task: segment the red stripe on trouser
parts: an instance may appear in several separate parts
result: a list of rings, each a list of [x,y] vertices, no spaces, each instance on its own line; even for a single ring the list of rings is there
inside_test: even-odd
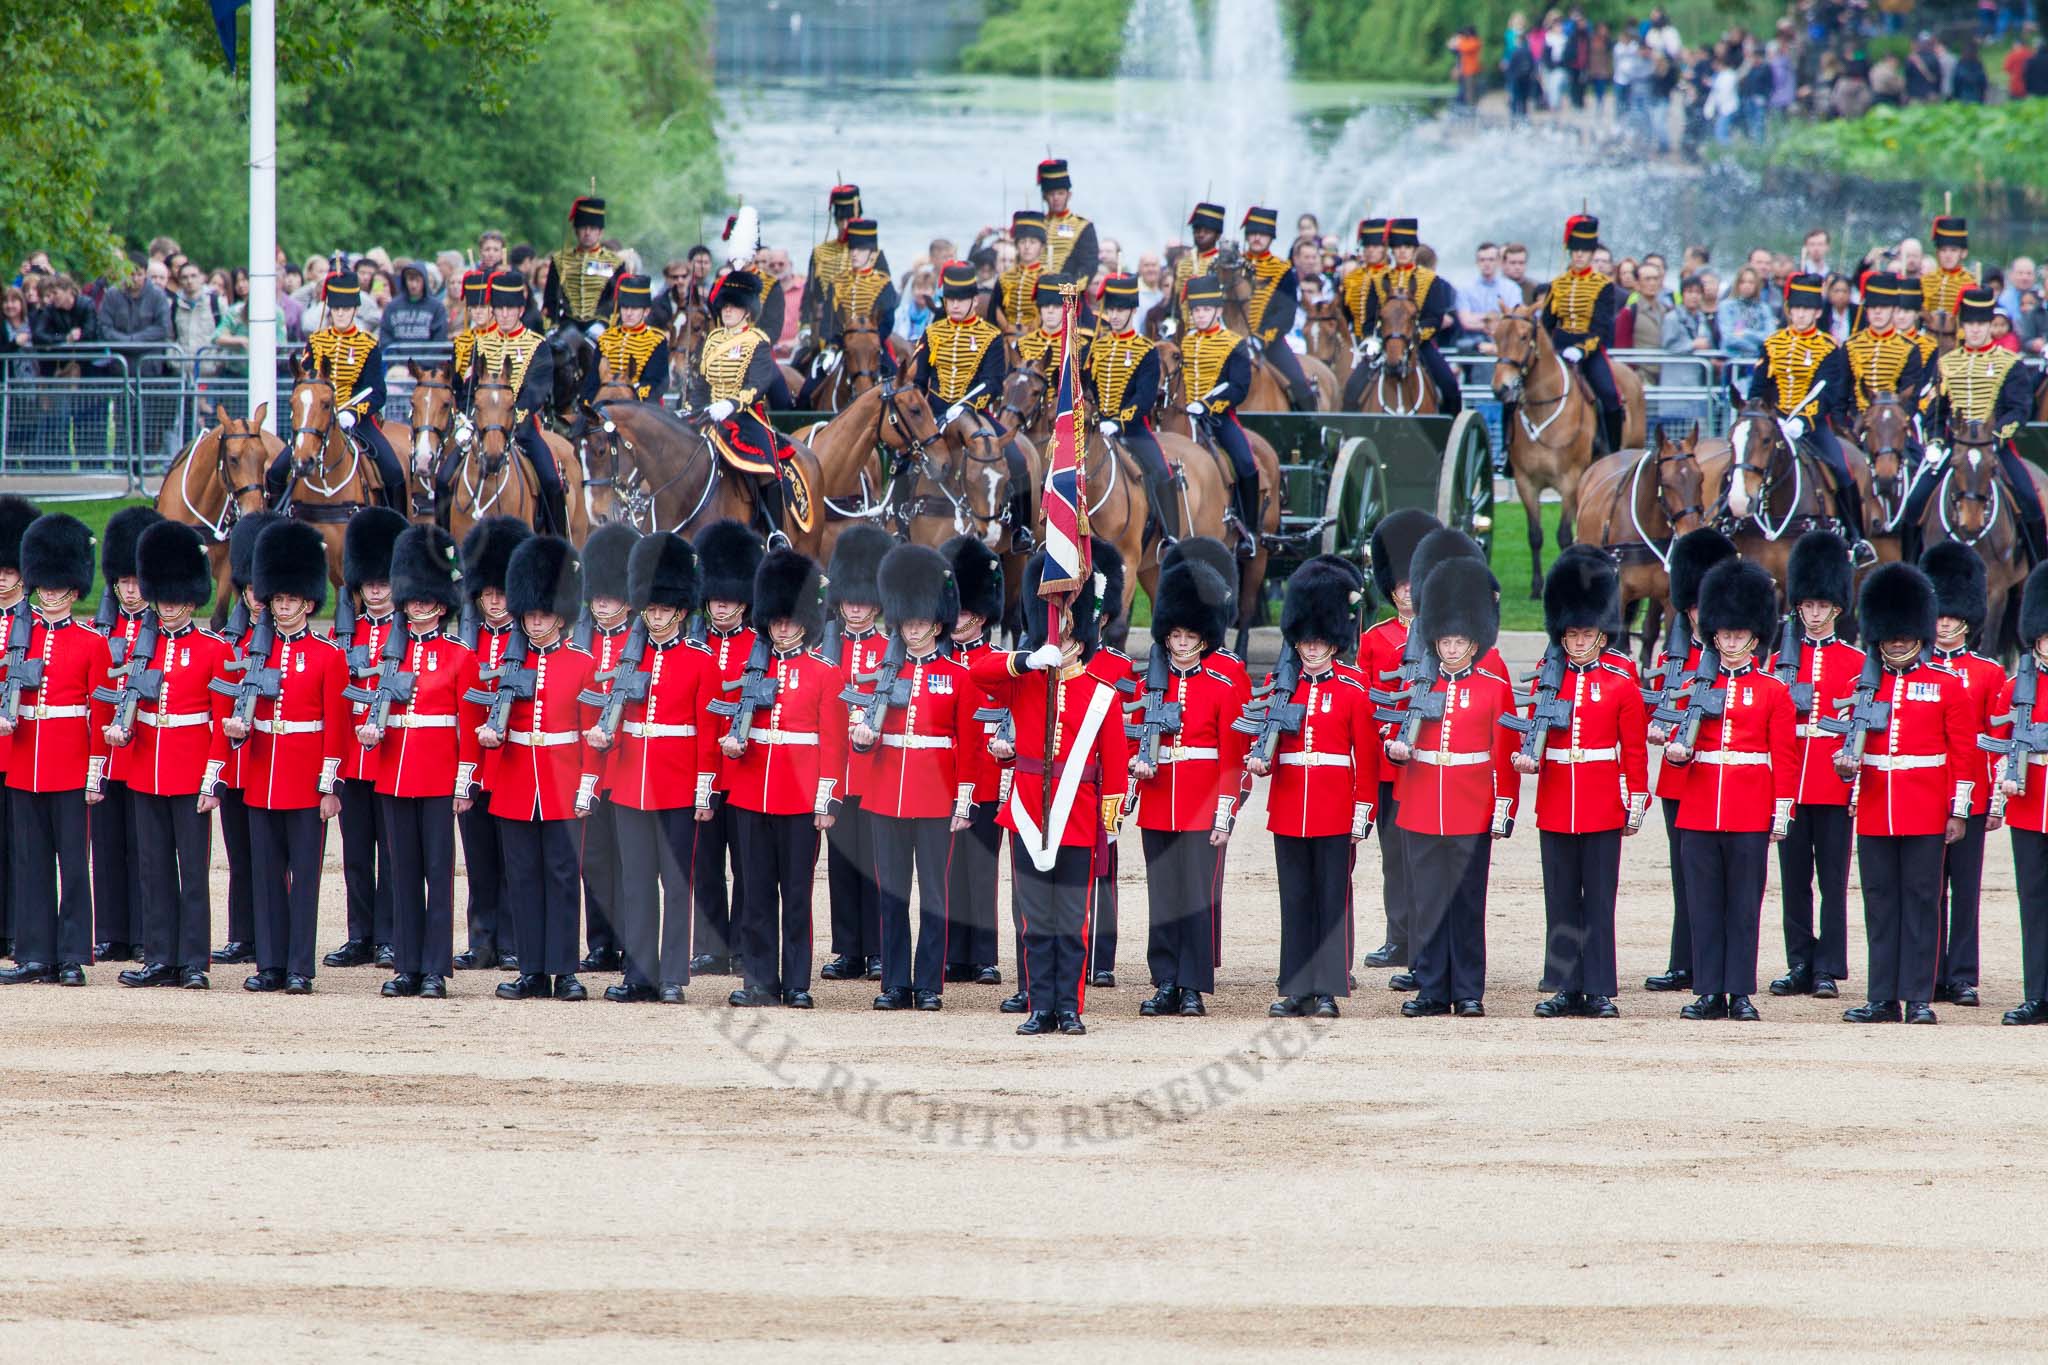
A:
[[[1081,924],[1081,960],[1083,968],[1077,982],[1077,1012],[1084,1012],[1086,995],[1089,979],[1088,967],[1090,959],[1095,900],[1094,889],[1097,850],[1103,846],[1103,840],[1099,837],[1089,845],[1088,874],[1083,884],[1083,914]]]
[[[1345,958],[1348,974],[1355,949],[1354,888],[1358,843],[1353,840],[1349,849],[1345,895],[1344,923],[1346,946]]]
[[[1220,942],[1220,915],[1222,882],[1227,844],[1217,846],[1209,900],[1209,908],[1212,927],[1212,968],[1220,968],[1221,963]]]
[[[1028,917],[1023,911],[1022,900],[1016,892],[1020,873],[1016,850],[1022,841],[1020,837],[1013,834],[1012,849],[1012,909],[1017,939],[1020,984],[1028,1006],[1030,998],[1030,975],[1027,939],[1029,932]]]
[[[1937,893],[1936,904],[1936,932],[1932,982],[1926,1000],[1932,1002],[1938,993],[1942,966],[1945,955],[1948,921],[1947,907],[1942,904],[1943,896]],[[1945,840],[1942,846],[1941,866],[1936,886],[1941,893],[1947,890],[1946,868],[1949,847]],[[1902,944],[1904,933],[1901,923],[1900,934]],[[1903,904],[1900,915],[1903,920]],[[1952,904],[1954,898],[1948,897]]]

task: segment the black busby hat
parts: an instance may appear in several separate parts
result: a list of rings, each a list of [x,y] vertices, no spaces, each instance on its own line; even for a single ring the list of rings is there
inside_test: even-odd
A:
[[[461,285],[462,298],[466,305],[481,307],[488,305],[489,272],[479,269],[472,269],[465,272],[462,278]]]
[[[90,588],[94,574],[94,538],[83,522],[65,513],[45,513],[34,520],[23,533],[20,549],[20,571],[24,586],[31,591],[42,588],[67,589],[83,594]]]
[[[750,316],[758,316],[763,300],[764,280],[751,269],[734,269],[719,279],[713,289],[709,303],[714,312],[729,305],[744,308]]]
[[[1894,562],[1881,565],[1872,571],[1862,586],[1859,611],[1864,637],[1872,650],[1887,641],[1909,639],[1931,644],[1936,635],[1937,608],[1938,586],[1927,574],[1910,564]]]
[[[1560,555],[1554,562],[1543,584],[1544,627],[1552,642],[1561,644],[1565,631],[1578,628],[1593,628],[1612,635],[1618,634],[1620,585],[1617,569],[1603,554],[1591,552]]]
[[[1823,308],[1825,304],[1824,282],[1819,275],[1803,272],[1794,274],[1785,281],[1784,298],[1787,307]]]
[[[343,576],[345,591],[358,592],[365,584],[390,580],[393,549],[398,538],[410,524],[403,515],[387,507],[373,506],[357,512],[345,525],[343,551]]]
[[[1945,541],[1929,547],[1920,557],[1919,566],[1932,584],[1938,615],[1962,619],[1973,633],[1983,626],[1987,613],[1987,572],[1983,559],[1976,550],[1959,542]],[[1885,638],[1865,631],[1872,640]]]
[[[1039,588],[1049,561],[1046,551],[1040,550],[1027,562],[1020,588],[1024,625],[1023,647],[1027,651],[1035,649],[1047,642],[1048,610],[1046,601],[1039,596]],[[1100,571],[1085,575],[1071,603],[1073,626],[1072,636],[1080,645],[1082,659],[1091,656],[1100,643],[1100,602],[1106,591]]]
[[[1038,164],[1036,175],[1037,182],[1041,191],[1052,190],[1065,190],[1071,188],[1071,179],[1067,162],[1062,158],[1047,158]]]
[[[1895,306],[1909,297],[1901,277],[1889,272],[1873,272],[1864,279],[1862,290],[1862,299],[1865,307],[1888,307]]]
[[[153,507],[136,506],[120,509],[110,518],[101,539],[100,550],[101,577],[107,585],[137,574],[137,545],[140,537],[149,527],[164,519]]]
[[[704,602],[723,601],[747,604],[753,600],[755,576],[765,551],[764,542],[753,530],[738,521],[727,519],[714,523],[699,536],[696,545],[702,576],[702,594]]]
[[[490,274],[487,286],[490,307],[523,307],[528,299],[528,287],[524,276],[516,270],[502,269]]]
[[[393,599],[401,608],[410,601],[434,602],[452,614],[463,602],[464,575],[462,557],[452,537],[436,525],[409,526],[396,540],[390,554],[389,572]]]
[[[1213,537],[1187,536],[1176,542],[1160,556],[1161,571],[1180,562],[1200,563],[1211,569],[1227,589],[1226,608],[1234,619],[1239,582],[1239,561],[1232,549]]]
[[[883,613],[893,628],[913,619],[937,622],[943,632],[949,630],[959,615],[959,596],[951,567],[943,554],[936,549],[923,545],[899,544],[890,549],[879,565],[878,578]]]
[[[322,298],[329,308],[357,308],[361,301],[361,293],[358,281],[354,274],[349,272],[338,272],[327,277],[322,286]]]
[[[1255,206],[1246,211],[1240,227],[1249,235],[1255,233],[1271,236],[1278,236],[1278,210],[1269,207]]]
[[[1114,623],[1124,612],[1127,567],[1123,555],[1112,543],[1098,536],[1091,536],[1091,557],[1094,570],[1101,583],[1098,606],[1103,624]]]
[[[1183,303],[1188,306],[1212,306],[1221,307],[1224,297],[1220,282],[1214,275],[1204,275],[1190,280],[1184,289]]]
[[[1755,635],[1761,648],[1770,640],[1779,620],[1778,593],[1774,577],[1759,565],[1732,557],[1713,566],[1700,582],[1698,635],[1711,646],[1715,632],[1723,630],[1748,631]]]
[[[1496,598],[1496,583],[1485,561],[1461,556],[1444,561],[1433,570],[1422,586],[1416,623],[1425,644],[1433,645],[1445,636],[1462,635],[1473,642],[1475,658],[1485,655],[1497,642],[1499,630],[1499,608]]]
[[[867,218],[856,218],[847,224],[844,233],[844,242],[849,247],[872,249],[878,246],[878,225],[875,219]]]
[[[229,558],[231,583],[237,593],[251,586],[254,580],[256,545],[262,534],[272,525],[284,519],[280,514],[265,509],[239,516],[231,529],[229,537]]]
[[[1391,602],[1395,590],[1401,582],[1410,581],[1410,561],[1421,540],[1434,531],[1443,529],[1443,525],[1434,515],[1417,508],[1402,508],[1385,515],[1374,527],[1369,544],[1369,559],[1374,584],[1382,600]]]
[[[1004,614],[1005,586],[1000,558],[979,537],[959,535],[946,542],[942,549],[952,568],[961,610],[980,616],[988,623],[999,623]]]
[[[1220,233],[1224,230],[1226,209],[1222,204],[1203,201],[1195,205],[1187,221],[1190,228],[1203,229]]]
[[[1420,611],[1421,595],[1428,580],[1441,565],[1456,559],[1474,559],[1484,565],[1486,561],[1485,551],[1469,536],[1456,528],[1439,528],[1422,537],[1409,557],[1408,574],[1414,601]]]
[[[1039,307],[1064,305],[1065,297],[1063,290],[1070,285],[1069,277],[1063,274],[1051,273],[1041,273],[1037,278],[1034,287],[1034,303]]]
[[[835,219],[848,220],[859,216],[861,208],[861,192],[857,185],[848,183],[834,186],[830,193],[831,210]]]
[[[1595,250],[1599,245],[1599,220],[1594,216],[1587,213],[1569,217],[1565,226],[1564,243],[1567,250]]]
[[[941,293],[943,299],[970,299],[975,297],[978,291],[978,277],[974,266],[962,261],[953,261],[945,264],[941,272]]]
[[[1099,306],[1104,310],[1123,308],[1135,308],[1139,301],[1139,281],[1135,275],[1125,274],[1114,274],[1104,280],[1099,298]]]
[[[1034,209],[1021,209],[1013,212],[1010,233],[1013,240],[1034,239],[1043,243],[1047,237],[1045,217],[1042,211]]]
[[[616,288],[616,301],[619,308],[636,307],[652,307],[652,290],[650,277],[643,274],[626,274],[619,277]]]
[[[572,227],[583,227],[588,226],[601,227],[605,224],[606,204],[603,198],[592,196],[579,196],[572,203],[569,216]]]
[[[188,524],[161,519],[143,530],[136,543],[134,572],[146,602],[203,606],[211,596],[213,575],[205,544],[196,529]]]
[[[1846,612],[1852,604],[1853,574],[1850,547],[1840,534],[1825,530],[1813,530],[1805,533],[1795,542],[1790,552],[1787,575],[1787,605],[1795,610],[1805,600],[1831,603]]]
[[[2019,616],[2018,642],[2022,652],[2032,650],[2043,635],[2048,635],[2048,562],[2033,568],[2024,585]]]
[[[600,596],[628,600],[628,561],[632,548],[641,537],[639,531],[628,522],[606,522],[592,530],[582,549],[583,591],[585,602]]]
[[[627,562],[627,600],[636,611],[652,606],[663,606],[686,612],[694,610],[700,601],[701,579],[698,557],[688,540],[672,532],[659,531],[640,538],[633,544]]]
[[[1416,246],[1419,241],[1419,224],[1417,219],[1412,217],[1390,217],[1387,221],[1384,236],[1388,246]]]
[[[507,590],[510,557],[520,544],[534,534],[526,523],[507,516],[492,516],[475,523],[462,541],[461,553],[465,592],[471,599],[487,589]]]
[[[1969,241],[1967,222],[1963,217],[1951,215],[1940,215],[1933,220],[1931,235],[1936,248],[1947,247],[1968,247]]]
[[[1608,636],[1611,642],[1620,641],[1626,632],[1626,624],[1623,616],[1618,577],[1619,570],[1616,561],[1600,548],[1584,542],[1576,542],[1560,551],[1552,567],[1569,560],[1581,558],[1589,559],[1605,570],[1614,573],[1617,579],[1615,590],[1608,603],[1608,612],[1601,620],[1591,623]]]
[[[1996,314],[1996,296],[1990,288],[1980,285],[1964,290],[1958,298],[1957,313],[1958,321],[1962,323],[1989,323]]]
[[[1383,217],[1367,217],[1360,220],[1357,226],[1357,241],[1361,246],[1374,245],[1384,245],[1387,225],[1387,220]]]
[[[1284,642],[1295,647],[1306,641],[1320,641],[1341,650],[1355,641],[1356,610],[1362,598],[1362,589],[1353,578],[1328,565],[1304,566],[1289,578],[1280,616]]]
[[[252,585],[258,600],[267,604],[280,595],[292,595],[310,602],[314,611],[325,604],[329,583],[326,541],[317,528],[309,523],[284,518],[264,530],[255,545]]]
[[[833,610],[844,604],[879,606],[883,601],[878,579],[880,567],[884,559],[898,543],[893,535],[873,523],[860,523],[843,530],[835,543],[827,570],[826,606]]]
[[[1681,536],[1673,543],[1667,567],[1670,581],[1670,599],[1672,608],[1682,614],[1699,606],[1701,584],[1708,571],[1724,560],[1735,557],[1737,552],[1733,542],[1721,532],[1711,527],[1702,527]]]
[[[756,572],[752,593],[753,620],[756,629],[765,633],[775,620],[793,620],[801,625],[806,643],[819,639],[823,622],[824,578],[815,562],[795,549],[780,548],[770,551],[762,558]]]
[[[1206,650],[1220,648],[1229,624],[1231,589],[1206,563],[1186,558],[1161,571],[1152,605],[1151,638],[1163,644],[1174,629],[1186,629],[1200,636]]]
[[[0,568],[20,569],[20,542],[26,530],[41,514],[34,504],[16,494],[0,495]]]
[[[533,535],[521,542],[513,551],[507,566],[506,596],[509,613],[516,619],[535,612],[550,613],[566,621],[577,614],[581,600],[580,566],[575,549],[568,541],[553,535]]]

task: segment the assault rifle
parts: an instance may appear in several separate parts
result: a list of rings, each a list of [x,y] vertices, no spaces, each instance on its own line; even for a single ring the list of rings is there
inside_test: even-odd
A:
[[[1774,674],[1789,690],[1796,713],[1802,717],[1810,717],[1815,703],[1813,683],[1798,681],[1803,666],[1804,630],[1794,612],[1786,617],[1783,625]]]
[[[241,636],[250,628],[251,614],[246,602],[238,593],[223,628],[224,637],[232,644],[238,646]]]
[[[112,664],[118,666],[124,664],[129,642],[118,635],[114,628],[121,615],[119,603],[112,583],[103,584],[102,592],[92,625],[107,639]]]
[[[416,674],[399,670],[408,648],[408,631],[395,620],[378,656],[375,686],[368,688],[358,687],[352,682],[344,688],[344,697],[354,703],[365,706],[370,710],[365,723],[381,732],[386,728],[393,702],[411,704],[415,694]]]
[[[1695,749],[1701,724],[1705,718],[1725,716],[1728,693],[1725,689],[1716,692],[1714,685],[1720,676],[1721,659],[1717,650],[1703,649],[1700,662],[1688,675],[1679,703],[1683,711],[1672,739],[1689,751]]]
[[[976,709],[972,715],[976,721],[996,727],[987,736],[990,745],[1000,742],[1015,747],[1015,720],[1008,707],[991,706]],[[998,804],[1007,804],[1014,773],[1014,767],[1006,763],[1000,769]]]
[[[1526,718],[1513,714],[1502,717],[1500,724],[1522,735],[1521,754],[1532,760],[1540,759],[1549,730],[1569,727],[1573,709],[1572,700],[1560,696],[1566,664],[1566,656],[1561,645],[1553,644],[1548,647],[1538,670],[1524,679],[1536,681],[1531,715]]]
[[[1381,680],[1398,683],[1394,689],[1369,688],[1368,694],[1375,707],[1376,721],[1400,724],[1400,730],[1392,738],[1413,747],[1423,720],[1440,720],[1444,717],[1445,694],[1435,690],[1441,675],[1440,661],[1434,650],[1423,642],[1419,631],[1411,630],[1404,645],[1403,661],[1399,668],[1381,673]]]
[[[510,710],[514,700],[531,700],[535,697],[537,681],[535,669],[526,664],[529,648],[523,627],[515,623],[510,632],[504,656],[496,667],[479,670],[479,680],[496,683],[495,689],[473,688],[465,691],[464,700],[488,708],[484,727],[502,736],[508,727]]]
[[[824,661],[836,669],[840,667],[843,659],[844,633],[843,625],[836,612],[825,621],[817,653]]]
[[[1674,619],[1667,633],[1656,687],[1642,689],[1644,699],[1650,706],[1648,737],[1651,742],[1661,744],[1668,741],[1681,719],[1687,676],[1685,667],[1686,639],[1683,614],[1674,612]]]
[[[907,707],[910,701],[911,680],[901,675],[907,656],[900,635],[892,638],[875,672],[858,676],[842,690],[838,699],[856,709],[859,722],[879,734],[886,722],[889,707]],[[873,692],[863,692],[855,683],[873,683]]]
[[[0,717],[12,722],[19,719],[21,695],[27,690],[41,686],[43,674],[42,660],[28,658],[29,641],[34,622],[33,612],[26,597],[12,609],[12,621],[5,654],[7,676],[4,684],[0,684]]]
[[[245,727],[253,726],[255,703],[260,698],[276,699],[280,695],[281,670],[267,664],[275,641],[274,618],[267,612],[256,622],[247,653],[222,665],[228,671],[242,674],[238,682],[219,677],[209,681],[209,690],[235,699],[231,717]],[[230,741],[232,748],[246,742],[246,727],[244,739]]]
[[[1242,714],[1231,723],[1234,730],[1253,736],[1246,757],[1272,763],[1281,734],[1298,733],[1306,718],[1306,705],[1291,700],[1300,682],[1301,664],[1297,653],[1290,645],[1283,652],[1273,673],[1266,682],[1255,689]]]
[[[482,620],[475,598],[467,598],[459,618],[456,633],[457,640],[466,649],[474,651],[482,628]]]
[[[2037,698],[2039,677],[2035,654],[2030,651],[2020,659],[2015,676],[2011,712],[1990,718],[1993,724],[2012,726],[2011,734],[2002,740],[1979,734],[1977,744],[1982,749],[2001,756],[2003,772],[1994,774],[1994,781],[2012,781],[2020,794],[2025,796],[2032,756],[2048,753],[2048,722],[2036,721],[2034,711]],[[1992,812],[2002,816],[2007,798],[2001,786],[1995,786],[1990,799]]]
[[[1126,737],[1138,740],[1137,759],[1141,764],[1157,769],[1161,734],[1179,732],[1183,724],[1183,705],[1165,700],[1171,673],[1169,656],[1163,643],[1155,642],[1148,657],[1140,700],[1123,704],[1124,713],[1141,717],[1137,723],[1125,722]]]
[[[596,629],[596,624],[589,608],[586,604],[580,611],[572,627],[571,636],[571,644],[578,649],[589,653]]]
[[[708,703],[708,710],[731,720],[727,735],[744,745],[749,739],[757,709],[774,705],[778,694],[778,684],[768,673],[771,649],[766,633],[757,634],[740,678],[723,682],[722,691],[739,693],[732,699],[721,698]]]
[[[649,641],[644,621],[635,620],[614,668],[596,674],[597,680],[611,683],[608,693],[588,688],[579,694],[581,704],[602,707],[596,727],[610,743],[617,736],[627,702],[645,702],[653,676],[640,669]]]
[[[375,665],[374,653],[367,644],[357,645],[354,640],[358,614],[352,593],[345,587],[336,605],[336,611],[330,637],[344,652],[348,677],[351,682],[370,671]],[[397,624],[395,619],[393,623],[395,634]]]
[[[131,731],[139,701],[145,697],[156,698],[161,692],[163,681],[162,669],[144,669],[155,652],[159,637],[159,625],[155,609],[145,609],[133,650],[125,660],[110,670],[109,677],[122,680],[119,686],[98,687],[93,690],[93,699],[113,704],[115,711],[113,726],[122,731]]]
[[[1820,717],[1814,724],[1824,732],[1846,736],[1843,750],[1857,767],[1856,777],[1843,779],[1854,782],[1860,779],[1861,766],[1869,733],[1887,729],[1891,720],[1891,703],[1877,700],[1877,694],[1882,684],[1883,665],[1882,654],[1875,641],[1870,641],[1872,646],[1851,695],[1841,704],[1839,714],[1832,717]]]

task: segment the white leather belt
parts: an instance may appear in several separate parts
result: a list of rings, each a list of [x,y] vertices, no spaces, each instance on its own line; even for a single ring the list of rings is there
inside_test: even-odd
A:
[[[535,733],[524,731],[516,731],[505,736],[510,743],[527,747],[558,747],[578,742],[582,736],[576,731]]]
[[[1617,761],[1621,755],[1618,746],[1596,749],[1546,748],[1542,757],[1547,761],[1569,763],[1584,762]]]
[[[401,729],[427,729],[454,728],[457,718],[452,715],[418,715],[410,713],[400,713],[388,716],[386,722],[387,727]]]
[[[914,750],[932,750],[949,749],[953,747],[953,738],[944,736],[929,736],[888,733],[880,736],[881,742],[885,747]]]
[[[1493,754],[1489,751],[1455,752],[1432,750],[1419,750],[1412,754],[1413,760],[1429,765],[1444,767],[1474,766],[1492,762]]]
[[[775,729],[757,730],[752,732],[749,738],[754,741],[767,744],[778,744],[794,746],[816,746],[819,741],[816,732],[792,732]]]
[[[83,705],[49,706],[38,705],[29,713],[36,720],[53,719],[81,718],[88,715],[88,707]]]
[[[212,720],[211,712],[196,712],[163,714],[138,710],[134,717],[138,723],[162,729],[175,729],[209,725]]]
[[[1924,769],[1946,766],[1948,759],[1946,755],[1913,755],[1867,754],[1863,758],[1864,765],[1879,771],[1898,771]]]
[[[1325,767],[1349,767],[1353,764],[1348,754],[1340,754],[1313,752],[1290,752],[1279,755],[1277,761],[1280,766]]]
[[[1177,762],[1199,760],[1214,760],[1220,757],[1219,748],[1212,746],[1172,746],[1160,748],[1158,762],[1161,766]]]
[[[689,737],[696,735],[697,731],[694,724],[677,724],[628,721],[622,727],[627,735],[638,738]]]
[[[1760,752],[1715,750],[1708,752],[1701,752],[1694,755],[1694,762],[1712,766],[1768,766],[1771,761],[1770,754]]]
[[[318,720],[291,721],[278,719],[256,724],[255,732],[276,735],[315,733],[323,729],[323,722]]]

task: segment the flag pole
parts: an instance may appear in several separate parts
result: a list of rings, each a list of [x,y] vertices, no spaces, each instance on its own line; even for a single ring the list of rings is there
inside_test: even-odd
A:
[[[1081,577],[1067,591],[1047,596],[1047,642],[1063,648],[1060,615],[1063,603],[1078,603],[1085,576],[1091,573],[1085,480],[1085,462],[1081,457],[1081,414],[1076,410],[1068,410],[1065,436],[1070,445],[1075,478],[1076,561]],[[1054,788],[1058,774],[1056,749],[1061,665],[1046,670],[1044,762],[1041,778],[1040,830],[1048,848],[1053,846],[1054,836],[1049,826]],[[1078,327],[1080,287],[1070,281],[1062,285],[1064,315],[1058,386],[1078,405],[1078,387],[1073,382],[1073,340]],[[1055,446],[1061,437],[1056,419]]]
[[[277,327],[275,76],[275,0],[252,0],[250,11],[249,254],[249,296],[246,318],[248,338],[247,349],[246,418],[253,418],[260,407],[271,408],[264,425],[276,431]]]

